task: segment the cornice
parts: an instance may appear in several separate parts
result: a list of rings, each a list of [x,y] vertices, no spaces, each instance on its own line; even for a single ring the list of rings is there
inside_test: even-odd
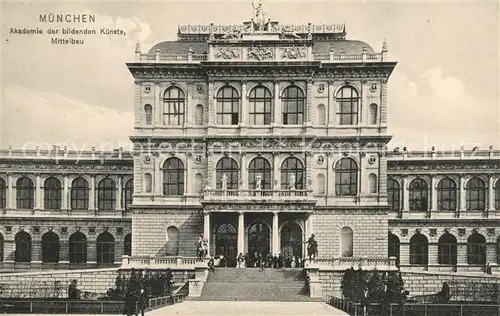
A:
[[[475,219],[467,218],[419,218],[417,219],[389,219],[388,221],[390,227],[403,227],[408,226],[413,227],[420,226],[427,227],[438,226],[436,227],[443,226],[466,227],[466,226],[483,227],[500,226],[500,219],[496,218],[479,218]]]

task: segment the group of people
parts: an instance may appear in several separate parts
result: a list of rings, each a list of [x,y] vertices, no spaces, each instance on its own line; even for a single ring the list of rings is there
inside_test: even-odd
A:
[[[271,253],[260,253],[256,251],[247,254],[240,253],[236,258],[225,258],[224,255],[218,254],[208,260],[209,269],[213,271],[216,266],[223,267],[237,266],[239,268],[245,267],[274,268],[303,268],[307,259],[303,259],[301,255],[297,253],[294,256],[293,254],[283,255],[281,253],[272,255]],[[201,235],[199,237],[195,244],[197,248],[198,259],[203,261],[207,257],[208,251],[208,240]],[[318,251],[317,241],[315,239],[315,235],[313,234],[303,243],[307,243],[307,254],[310,261],[315,259]]]
[[[151,271],[143,271],[141,274],[132,268],[129,279],[126,282],[121,284],[121,289],[124,293],[123,298],[125,302],[125,315],[130,316],[134,315],[138,316],[140,312],[142,316],[144,316],[145,309],[148,307],[148,298],[168,295],[172,293],[173,289],[173,274],[168,268],[166,272],[153,274]]]

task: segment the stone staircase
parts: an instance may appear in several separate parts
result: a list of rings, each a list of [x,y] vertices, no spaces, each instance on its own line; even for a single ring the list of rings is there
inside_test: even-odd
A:
[[[200,297],[195,300],[212,301],[285,301],[314,301],[309,296],[305,273],[302,269],[280,269],[238,268],[218,268],[215,273],[210,272],[207,281],[204,286]]]

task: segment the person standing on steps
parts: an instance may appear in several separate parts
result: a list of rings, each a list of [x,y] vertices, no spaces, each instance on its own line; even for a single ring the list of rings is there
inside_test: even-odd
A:
[[[244,267],[244,263],[245,257],[244,259],[243,253],[240,253],[237,258],[237,260],[238,268],[242,268],[242,264]]]

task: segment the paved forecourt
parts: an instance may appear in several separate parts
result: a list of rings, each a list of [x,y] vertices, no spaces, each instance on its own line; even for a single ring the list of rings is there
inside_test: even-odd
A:
[[[320,316],[324,315],[335,316],[343,316],[349,314],[332,307],[326,303],[316,302],[280,302],[258,301],[186,301],[181,303],[155,310],[146,314],[149,316],[172,315],[215,316],[254,315],[264,316],[297,315],[304,316],[302,315]]]

